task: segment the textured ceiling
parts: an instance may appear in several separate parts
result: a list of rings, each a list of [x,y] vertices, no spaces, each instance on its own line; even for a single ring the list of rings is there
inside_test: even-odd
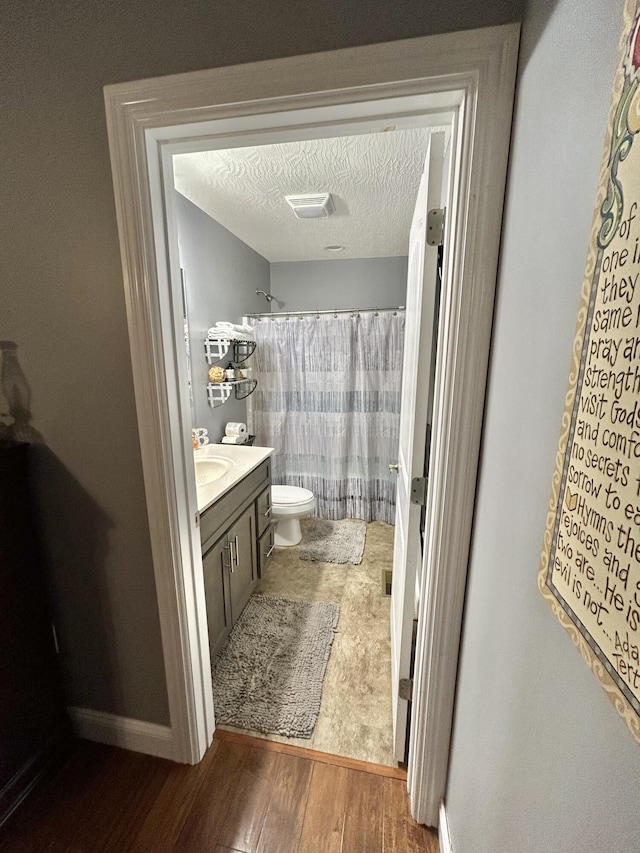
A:
[[[407,255],[408,235],[430,129],[420,128],[354,136],[175,155],[174,160],[175,186],[183,195],[271,262],[345,258],[363,258]],[[284,195],[325,191],[332,192],[336,210],[329,218],[316,220],[298,220],[285,200]],[[324,251],[325,245],[345,245],[345,251],[335,254]]]

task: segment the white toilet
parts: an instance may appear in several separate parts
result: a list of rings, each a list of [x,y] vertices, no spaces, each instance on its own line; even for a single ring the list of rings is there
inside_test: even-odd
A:
[[[271,489],[272,518],[276,523],[274,542],[276,546],[295,546],[301,541],[302,536],[299,518],[313,513],[315,506],[315,497],[310,490],[295,486],[273,485]]]

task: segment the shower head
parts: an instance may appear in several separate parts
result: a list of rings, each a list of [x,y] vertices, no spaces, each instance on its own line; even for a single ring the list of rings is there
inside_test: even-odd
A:
[[[263,295],[268,302],[269,303],[273,302],[274,297],[271,295],[262,290],[256,290],[256,295]]]

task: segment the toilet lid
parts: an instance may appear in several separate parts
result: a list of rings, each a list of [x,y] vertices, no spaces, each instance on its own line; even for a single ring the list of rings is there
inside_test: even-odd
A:
[[[283,505],[291,505],[303,503],[313,499],[313,494],[310,490],[299,487],[282,485],[274,485],[272,488],[272,497],[273,503]]]

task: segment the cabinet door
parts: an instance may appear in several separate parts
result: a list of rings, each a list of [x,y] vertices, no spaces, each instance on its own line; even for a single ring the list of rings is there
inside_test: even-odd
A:
[[[229,572],[230,552],[227,537],[223,535],[203,556],[203,566],[209,641],[212,663],[230,631],[232,623],[229,592],[225,577]]]
[[[228,576],[230,590],[232,621],[236,621],[250,596],[257,579],[256,562],[256,540],[254,507],[252,503],[229,530],[227,535],[231,549],[231,569]]]
[[[256,500],[257,536],[261,537],[271,523],[271,488],[269,484],[260,494]]]
[[[275,524],[271,524],[268,528],[262,535],[258,541],[258,576],[262,579],[266,567],[272,555],[275,545]]]
[[[65,703],[46,596],[46,583],[36,542],[37,517],[33,519],[29,487],[29,445],[0,442],[0,799],[0,826],[31,790],[68,751],[72,733],[65,712]]]

